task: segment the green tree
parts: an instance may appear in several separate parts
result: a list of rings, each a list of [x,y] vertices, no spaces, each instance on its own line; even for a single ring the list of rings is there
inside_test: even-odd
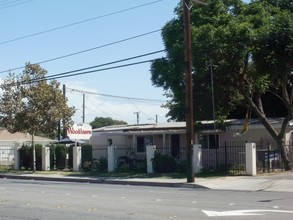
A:
[[[127,123],[123,121],[117,120],[115,120],[109,117],[96,117],[90,124],[94,130],[94,128],[96,128],[105,127],[103,126],[118,125],[126,125]]]
[[[208,7],[196,5],[191,9],[192,52],[194,91],[195,120],[208,119],[211,115],[208,109],[211,109],[211,87],[210,78],[211,66],[214,74],[216,114],[218,119],[224,119],[239,107],[251,108],[255,116],[259,118],[262,123],[281,148],[286,169],[290,169],[291,163],[289,151],[289,147],[285,145],[285,130],[288,125],[289,121],[293,119],[293,92],[292,88],[293,52],[293,29],[292,0],[254,0],[249,5],[240,0],[214,0],[209,2]],[[163,29],[162,34],[167,53],[166,57],[153,62],[151,68],[153,85],[164,88],[170,100],[166,105],[170,110],[169,115],[173,119],[180,120],[184,119],[185,96],[184,92],[185,88],[183,62],[184,58],[183,37],[183,27],[182,8],[180,4],[175,10],[177,17],[166,24]],[[271,115],[280,115],[281,112],[284,118],[281,130],[277,131],[267,118]],[[276,101],[271,104],[267,97],[274,97]]]
[[[52,138],[56,137],[56,129],[61,119],[65,121],[64,125],[67,129],[72,123],[71,118],[75,111],[74,107],[67,107],[67,101],[64,97],[60,88],[60,84],[55,80],[50,81],[48,82],[45,77],[48,72],[37,64],[33,64],[27,63],[23,72],[24,73],[18,75],[10,73],[1,86],[3,93],[2,97],[0,99],[0,119],[1,125],[5,126],[12,133],[20,131],[30,133],[32,138],[33,158],[33,169],[35,172],[36,166],[35,160],[36,162],[34,139],[34,135],[40,135]]]

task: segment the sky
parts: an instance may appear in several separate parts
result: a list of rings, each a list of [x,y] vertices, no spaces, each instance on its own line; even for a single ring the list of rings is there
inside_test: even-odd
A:
[[[169,21],[175,17],[174,10],[180,1],[176,0],[76,0],[0,0],[0,24],[1,28],[0,43],[0,81],[8,76],[8,70],[18,74],[22,73],[25,63],[40,63],[41,67],[48,71],[48,76],[100,65],[116,62],[115,64],[103,66],[88,70],[101,70],[95,72],[57,79],[61,85],[65,85],[69,106],[74,106],[77,110],[73,117],[74,123],[81,123],[83,119],[83,101],[85,108],[85,123],[90,123],[97,117],[110,117],[115,120],[121,120],[131,124],[155,123],[156,118],[159,123],[168,121],[166,117],[168,109],[160,107],[167,102],[163,89],[154,86],[151,81],[150,62],[145,62],[153,59],[164,57],[164,52],[157,52],[164,49],[160,30]],[[150,53],[154,54],[122,62],[117,62],[125,59],[132,58]],[[127,65],[124,67],[102,70],[103,68],[116,67],[120,65]],[[126,66],[138,62],[144,62],[136,65]]]
[[[0,24],[1,28],[0,43],[0,79],[6,78],[9,70],[17,74],[22,73],[25,63],[40,63],[41,67],[48,71],[48,76],[104,64],[159,51],[164,49],[160,29],[169,21],[175,17],[174,10],[179,0],[76,0],[0,0]],[[82,123],[83,99],[85,104],[85,124],[93,121],[95,117],[111,117],[112,119],[125,121],[129,124],[143,123],[154,123],[157,116],[158,122],[166,122],[167,118],[165,116],[168,110],[160,106],[166,102],[163,89],[155,87],[151,83],[150,62],[140,64],[101,71],[69,77],[56,79],[66,87],[66,94],[69,106],[74,106],[77,110],[73,117],[74,123]],[[97,68],[98,69],[106,68],[164,57],[164,51],[147,56]]]

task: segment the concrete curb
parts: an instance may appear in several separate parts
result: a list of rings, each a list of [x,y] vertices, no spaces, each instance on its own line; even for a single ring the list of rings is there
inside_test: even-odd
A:
[[[4,174],[0,174],[0,178],[5,179],[19,179],[30,180],[49,181],[70,182],[83,183],[104,184],[110,184],[125,185],[140,186],[144,186],[165,187],[175,187],[190,188],[207,189],[209,188],[196,184],[183,183],[165,182],[143,181],[122,180],[114,179],[116,180],[111,179],[97,178],[98,179],[90,178],[82,178],[60,177],[54,177],[27,175],[18,175]]]

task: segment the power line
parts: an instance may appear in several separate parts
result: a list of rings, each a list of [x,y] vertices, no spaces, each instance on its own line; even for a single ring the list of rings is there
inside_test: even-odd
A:
[[[88,100],[92,102],[90,102],[95,108],[95,110],[92,109],[94,108],[87,107],[85,107],[93,113],[93,114],[97,114],[97,113],[96,109],[100,109],[101,113],[103,114],[107,114],[112,113],[110,114],[116,118],[121,118],[126,120],[130,119],[124,116],[125,115],[118,114],[113,111],[112,110],[112,109],[105,107],[105,105],[102,106],[98,104],[96,100],[90,100],[86,98]]]
[[[23,0],[16,0],[14,1],[5,3],[1,3],[0,6],[0,10],[3,9],[19,5],[27,3],[32,1],[34,0],[29,0],[21,2]]]
[[[61,73],[55,74],[47,77],[56,77],[65,75],[78,72],[87,70],[96,68],[110,65],[127,61],[135,59],[140,58],[151,55],[163,52],[166,50],[159,50],[157,51],[148,53],[131,57],[130,57],[123,59],[106,63],[93,66],[83,68],[74,70]],[[37,78],[36,80],[38,80]]]
[[[114,69],[131,66],[146,63],[151,62],[157,59],[153,59],[147,60],[131,63],[105,68],[94,70],[82,72],[79,71],[82,71],[99,67],[101,67],[117,63],[122,62],[128,61],[134,59],[140,58],[146,56],[152,55],[158,53],[162,52],[165,50],[160,50],[158,51],[157,51],[140,55],[123,59],[107,63],[89,67],[84,68],[70,71],[56,74],[48,76],[41,78],[36,78],[32,80],[33,81],[28,83],[40,82],[39,81],[56,79],[81,75],[97,72]],[[19,82],[25,84],[28,82],[22,81],[24,82]]]
[[[102,107],[100,104],[99,105],[95,99],[88,99],[88,97],[85,97],[87,103],[91,103],[89,104],[93,107],[89,107],[85,105],[85,109],[87,113],[87,115],[91,114],[95,114],[95,115],[99,114],[99,111],[102,114],[107,114],[111,113],[111,115],[115,116],[117,119],[117,114],[110,109],[105,107],[104,104]],[[82,113],[84,112],[80,110],[82,109],[77,108],[78,111],[79,109]],[[78,114],[77,111],[76,111],[74,115],[76,115]],[[123,118],[123,116],[119,115],[120,118]],[[82,107],[80,106],[74,106],[77,107]]]
[[[160,29],[156,30],[141,34],[127,38],[110,43],[102,45],[87,49],[80,51],[65,55],[54,58],[53,58],[46,60],[35,63],[36,64],[41,64],[57,60],[65,58],[76,55],[87,52],[102,48],[116,44],[124,42],[131,40],[148,35],[161,31],[163,29]],[[3,73],[20,69],[22,69],[26,66],[20,66],[22,67],[17,67],[6,70],[0,71],[0,73]]]
[[[92,95],[108,97],[112,98],[123,99],[130,100],[141,101],[146,102],[144,101],[151,102],[163,102],[166,100],[151,99],[139,98],[131,97],[121,96],[105,94],[99,93],[88,91],[77,89],[65,87],[67,88],[65,89],[71,92],[75,92],[84,94],[88,94]]]
[[[48,80],[64,78],[76,76],[83,75],[91,73],[99,72],[109,70],[115,69],[137,65],[152,62],[156,60],[157,59],[149,59],[151,60],[147,60],[131,63],[125,64],[111,67],[105,68],[89,71],[82,72],[65,75],[57,76],[49,77],[51,76],[46,77],[43,79],[39,79],[32,81],[34,82],[38,82],[44,80]]]
[[[94,66],[81,69],[74,70],[62,73],[56,74],[49,76],[38,78],[33,79],[29,82],[25,81],[17,82],[19,84],[27,84],[34,83],[46,80],[50,80],[63,78],[76,76],[81,75],[83,75],[91,73],[103,71],[120,68],[147,63],[155,61],[157,59],[153,59],[141,61],[120,65],[104,68],[94,70],[86,71],[83,70],[86,70],[99,67],[110,65],[115,63],[124,62],[133,59],[135,59],[146,56],[161,52],[165,51],[164,50],[161,50],[157,51],[132,57],[120,60],[107,63]],[[80,72],[80,71],[85,71],[84,72]],[[1,85],[0,88],[2,87]]]
[[[47,33],[73,26],[77,25],[91,21],[99,19],[113,15],[121,13],[132,10],[143,7],[163,1],[164,0],[158,0],[144,4],[132,7],[125,9],[120,10],[106,14],[102,15],[92,18],[87,19],[73,23],[61,26],[54,28],[31,34],[20,37],[15,38],[13,39],[0,42],[0,45],[20,40],[31,37]]]

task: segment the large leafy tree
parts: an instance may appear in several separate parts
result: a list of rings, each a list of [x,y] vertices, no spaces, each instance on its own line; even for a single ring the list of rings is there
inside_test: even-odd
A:
[[[109,117],[96,117],[90,124],[94,130],[94,128],[96,128],[105,127],[103,126],[118,125],[125,125],[128,123],[120,120],[115,120]]]
[[[214,0],[209,2],[208,7],[196,5],[191,10],[192,51],[194,91],[195,116],[197,120],[211,118],[211,87],[210,74],[214,73],[216,114],[218,119],[224,119],[230,115],[237,116],[235,109],[239,112],[240,107],[250,108],[275,140],[281,149],[286,169],[290,169],[291,164],[289,151],[289,147],[284,144],[285,130],[288,125],[289,121],[293,119],[293,95],[292,82],[293,58],[293,17],[292,12],[293,8],[291,0],[255,0],[248,4],[240,0]],[[162,34],[168,56],[153,62],[151,68],[153,84],[164,88],[170,99],[166,106],[170,109],[169,116],[175,120],[181,120],[185,117],[184,113],[185,99],[184,91],[185,87],[183,68],[183,27],[182,8],[180,4],[175,10],[178,16],[166,24],[163,29]],[[269,121],[270,116],[284,116],[281,130],[277,131]]]
[[[34,135],[40,135],[52,138],[56,137],[56,131],[60,120],[64,120],[64,128],[69,127],[72,123],[71,118],[75,111],[74,107],[67,106],[67,99],[64,97],[60,88],[60,84],[55,80],[47,81],[46,78],[47,71],[39,66],[38,64],[33,64],[27,63],[23,72],[24,73],[18,75],[10,73],[1,86],[3,93],[0,99],[0,121],[1,125],[6,127],[12,133],[20,131],[30,133],[32,137],[33,157],[33,170],[35,170],[35,154]]]

